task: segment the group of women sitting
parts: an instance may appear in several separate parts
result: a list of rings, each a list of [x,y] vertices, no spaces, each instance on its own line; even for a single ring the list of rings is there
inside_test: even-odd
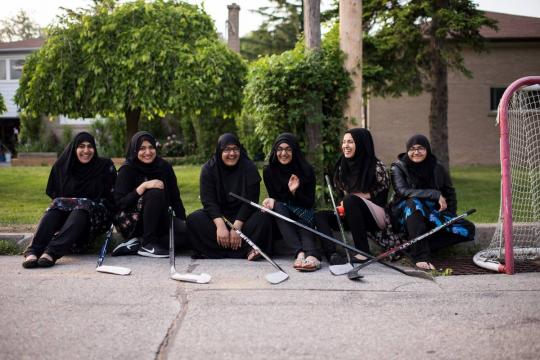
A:
[[[236,136],[229,133],[220,136],[214,154],[202,167],[200,175],[200,197],[203,208],[186,216],[175,174],[171,165],[157,154],[155,138],[149,132],[138,132],[131,140],[125,161],[117,173],[111,159],[99,158],[94,138],[88,132],[78,134],[66,148],[52,168],[46,191],[52,202],[39,223],[32,242],[24,253],[23,268],[52,267],[60,257],[87,244],[90,239],[105,232],[113,222],[125,241],[113,249],[113,256],[135,254],[151,257],[168,257],[168,207],[174,210],[174,236],[177,247],[192,249],[194,258],[238,258],[257,259],[262,256],[243,242],[237,232],[227,226],[224,217],[267,253],[272,253],[274,228],[294,252],[293,267],[299,271],[313,271],[320,268],[323,253],[331,265],[345,262],[334,243],[323,240],[319,243],[312,233],[289,222],[275,218],[230,195],[231,191],[253,202],[259,203],[261,175]],[[456,215],[456,196],[449,174],[432,153],[428,139],[422,135],[415,135],[407,141],[405,150],[392,165],[390,178],[383,163],[376,157],[372,136],[367,129],[355,128],[347,131],[343,137],[341,154],[335,166],[333,177],[335,187],[342,200],[344,226],[350,230],[356,248],[370,255],[368,234],[386,232],[392,222],[393,231],[403,233],[408,239],[412,239]],[[262,206],[329,235],[338,228],[337,219],[332,210],[315,211],[315,197],[316,181],[314,169],[304,157],[298,141],[293,134],[283,133],[274,142],[263,176],[268,195],[262,202]],[[418,268],[429,270],[434,268],[430,261],[432,251],[474,238],[474,224],[462,220],[410,247],[408,253]],[[368,260],[364,255],[354,255],[352,262],[362,262]],[[391,182],[394,189],[392,201],[387,204]]]

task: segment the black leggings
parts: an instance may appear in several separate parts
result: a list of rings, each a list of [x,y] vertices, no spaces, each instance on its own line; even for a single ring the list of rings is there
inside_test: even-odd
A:
[[[370,253],[366,232],[380,230],[368,207],[363,200],[355,195],[346,195],[343,201],[345,212],[344,227],[350,229],[354,242],[356,248],[366,253]],[[333,211],[321,211],[316,213],[316,221],[318,230],[328,236],[332,236],[331,230],[339,230],[337,220]],[[328,240],[321,239],[324,253],[327,258],[336,250],[336,245]]]
[[[299,252],[305,252],[306,257],[309,256],[313,256],[320,260],[321,258],[319,251],[316,246],[314,236],[312,233],[295,225],[280,219],[276,219],[276,223],[284,241],[295,249],[295,258]],[[289,218],[293,215],[289,209],[282,203],[276,201],[274,205],[274,211]]]
[[[406,252],[412,257],[414,262],[430,261],[431,252],[459,243],[470,240],[470,239],[448,231],[443,229],[420,241],[410,246]],[[414,211],[406,220],[408,239],[411,240],[429,231],[432,227],[426,217],[419,211]],[[460,224],[467,227],[470,233],[474,234],[474,224],[473,224],[466,220],[462,220]]]
[[[58,209],[51,209],[45,213],[41,220],[31,243],[25,251],[23,256],[28,256],[32,254],[38,257],[44,253],[48,254],[56,260],[69,252],[75,244],[82,244],[87,241],[90,228],[90,221],[88,212],[84,210],[63,211]]]
[[[133,237],[142,237],[141,244],[145,245],[152,242],[156,242],[164,246],[168,245],[168,236],[169,220],[167,209],[168,211],[168,203],[165,196],[165,191],[161,189],[149,189],[144,192],[143,197],[142,211],[141,212],[142,219],[138,221],[137,226],[133,234]]]

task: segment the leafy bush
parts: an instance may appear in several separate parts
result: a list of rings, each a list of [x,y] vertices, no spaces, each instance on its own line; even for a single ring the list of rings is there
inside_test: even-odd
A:
[[[343,66],[344,55],[339,48],[338,27],[334,27],[326,36],[319,52],[306,51],[302,38],[294,49],[281,54],[261,58],[250,65],[247,82],[244,93],[244,106],[242,115],[238,122],[240,136],[251,154],[264,153],[268,154],[277,135],[283,132],[292,132],[297,136],[303,148],[307,148],[305,132],[305,123],[315,121],[321,123],[322,154],[325,170],[330,170],[339,150],[339,140],[338,135],[343,129],[345,122],[342,110],[352,84],[349,75]],[[310,108],[315,100],[322,100],[322,117],[318,119],[309,118]]]
[[[125,149],[124,151],[126,133],[125,120],[120,118],[111,117],[109,118],[99,118],[90,126],[90,131],[94,136],[96,141],[96,145],[98,149],[98,155],[106,157],[121,157],[125,156]]]

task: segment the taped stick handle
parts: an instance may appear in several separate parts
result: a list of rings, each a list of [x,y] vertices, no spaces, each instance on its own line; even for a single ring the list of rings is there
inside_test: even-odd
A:
[[[102,265],[104,261],[107,252],[107,248],[111,238],[114,227],[114,223],[113,225],[112,223],[109,229],[106,234],[105,241],[100,250],[97,262],[98,267]]]

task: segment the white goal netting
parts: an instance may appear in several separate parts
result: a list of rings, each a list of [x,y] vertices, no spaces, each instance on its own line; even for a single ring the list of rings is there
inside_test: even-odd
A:
[[[512,239],[505,239],[504,224],[505,226],[504,195],[503,188],[504,176],[501,184],[501,205],[498,224],[488,249],[481,252],[487,261],[504,260],[506,249],[511,245],[514,260],[533,259],[540,257],[540,86],[537,81],[536,85],[519,88],[510,96],[507,107],[508,140],[509,144],[509,162],[511,194]],[[504,153],[504,144],[501,148],[501,152]]]

